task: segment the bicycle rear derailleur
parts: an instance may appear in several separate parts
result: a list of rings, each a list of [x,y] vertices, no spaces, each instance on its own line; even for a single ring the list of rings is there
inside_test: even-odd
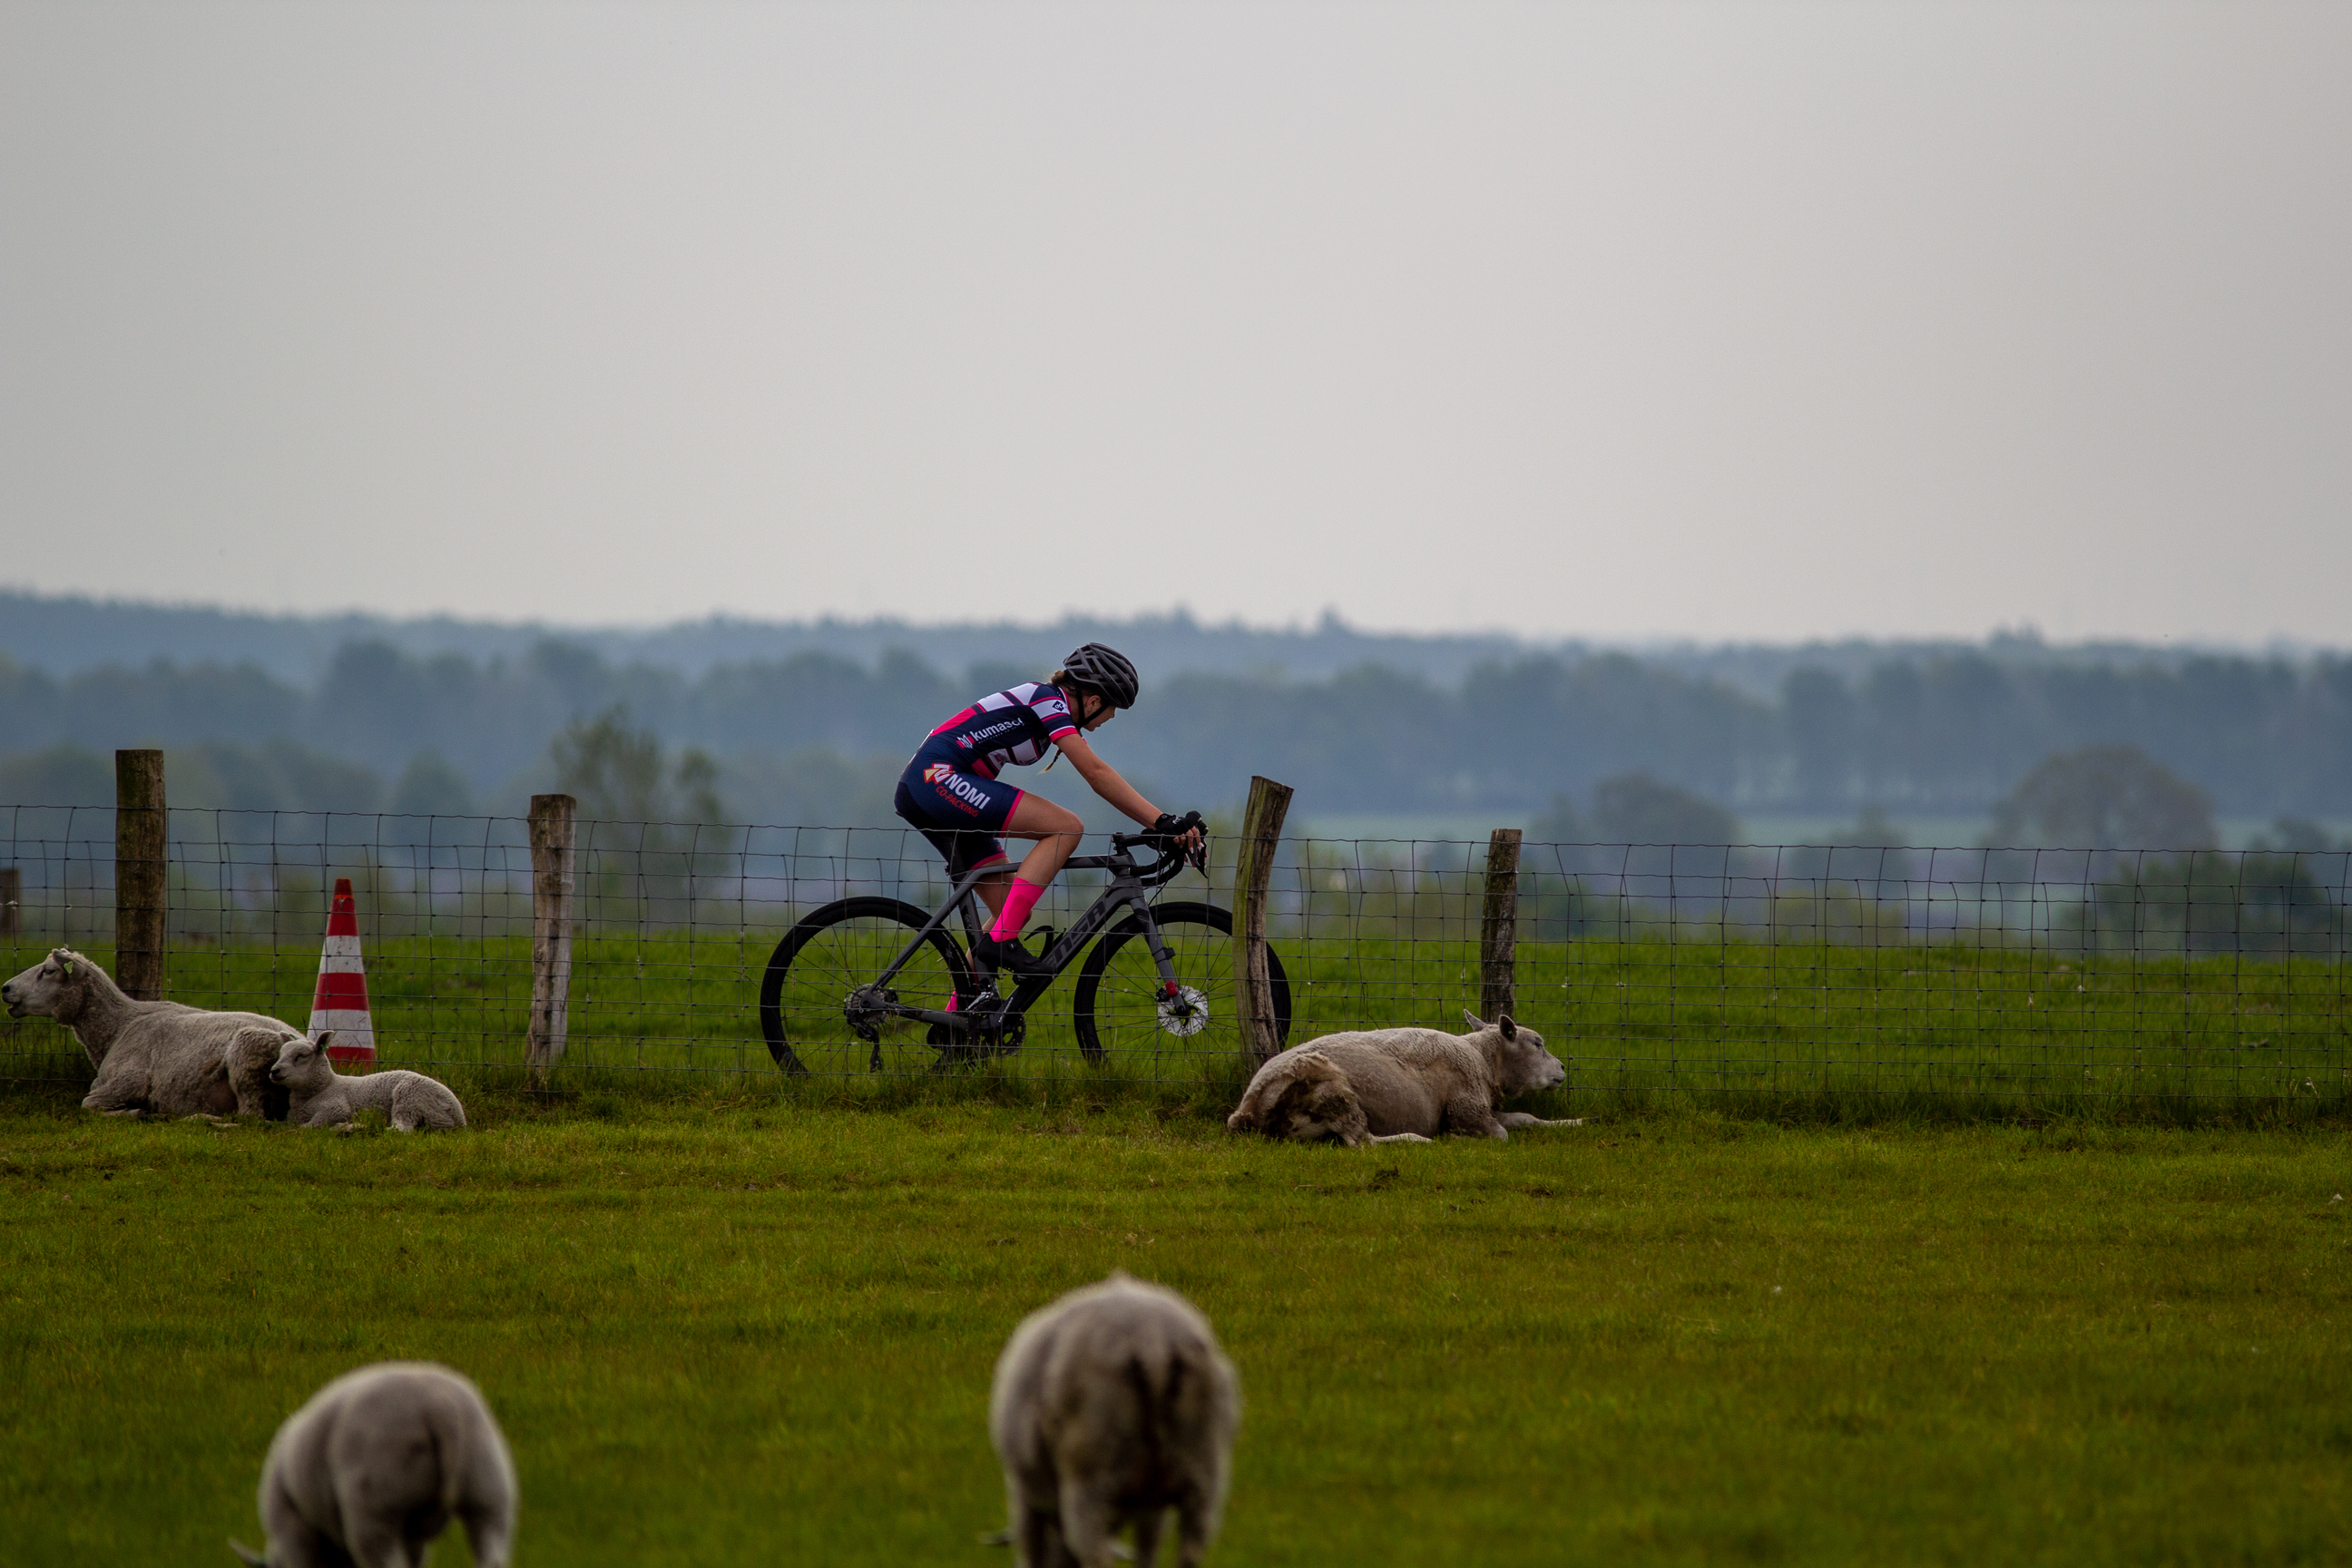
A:
[[[853,989],[845,1002],[845,1016],[850,1029],[860,1040],[878,1045],[883,1024],[891,1016],[888,1009],[899,1000],[894,988],[868,984]]]

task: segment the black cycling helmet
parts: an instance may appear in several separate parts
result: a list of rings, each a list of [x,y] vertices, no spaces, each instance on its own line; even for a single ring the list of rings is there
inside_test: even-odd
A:
[[[1139,695],[1139,680],[1135,666],[1126,657],[1100,643],[1088,642],[1068,654],[1061,666],[1072,683],[1095,692],[1120,710],[1131,707]]]

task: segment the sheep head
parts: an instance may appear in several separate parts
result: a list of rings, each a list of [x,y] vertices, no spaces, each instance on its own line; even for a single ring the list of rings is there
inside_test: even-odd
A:
[[[1299,1052],[1290,1062],[1291,1077],[1276,1098],[1260,1109],[1258,1120],[1262,1129],[1273,1136],[1305,1142],[1332,1139],[1351,1147],[1360,1146],[1367,1134],[1367,1119],[1341,1068],[1321,1052],[1309,1049]]]
[[[322,1031],[316,1042],[299,1034],[285,1037],[277,1059],[268,1071],[273,1084],[292,1088],[320,1081],[332,1075],[331,1064],[326,1053],[335,1031]]]
[[[61,1008],[72,1012],[89,961],[68,948],[61,947],[52,950],[42,962],[0,985],[0,1002],[5,1002],[9,1017],[19,1018],[28,1016],[59,1016]]]
[[[1546,1046],[1542,1037],[1536,1031],[1517,1026],[1507,1015],[1499,1016],[1490,1026],[1465,1011],[1465,1016],[1475,1035],[1491,1032],[1484,1043],[1498,1095],[1508,1096],[1557,1087],[1566,1080],[1566,1067]]]

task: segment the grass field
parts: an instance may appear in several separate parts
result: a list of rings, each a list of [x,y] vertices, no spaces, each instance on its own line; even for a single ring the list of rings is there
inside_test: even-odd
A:
[[[2336,1111],[2352,1105],[2352,969],[2326,960],[2068,955],[2030,947],[1963,942],[1838,945],[1722,939],[1521,942],[1517,967],[1518,1016],[1544,1032],[1572,1068],[1566,1103],[1585,1110],[1696,1099],[1733,1111],[1804,1100],[1885,1102],[1907,1115],[1927,1103],[2063,1112],[2105,1101],[2163,1108],[2179,1119],[2252,1105]],[[784,1089],[758,1032],[755,999],[774,932],[734,930],[589,938],[576,943],[565,1086],[638,1084],[675,1092],[726,1083],[772,1093]],[[404,937],[370,944],[369,976],[382,1058],[497,1086],[520,1066],[530,996],[529,940]],[[1332,1029],[1412,1023],[1454,1027],[1479,994],[1475,942],[1441,924],[1425,940],[1300,938],[1276,943],[1293,983],[1295,1042]],[[1179,972],[1207,988],[1216,1023],[1194,1037],[1131,1033],[1099,1070],[1084,1066],[1071,1032],[1074,973],[1066,973],[1032,1013],[1027,1044],[1002,1073],[1204,1088],[1223,1094],[1236,1058],[1229,942],[1217,938],[1180,953]],[[316,946],[183,946],[170,959],[171,994],[196,1005],[251,1008],[303,1023],[317,973]],[[0,1024],[0,1078],[87,1077],[79,1051],[52,1024]],[[829,1032],[797,1044],[811,1066],[872,1090],[866,1047],[840,1023],[837,983],[810,1007]],[[919,1074],[935,1058],[914,1032],[893,1047],[892,1064]],[[1149,980],[1140,943],[1128,943],[1118,966]],[[0,956],[9,973],[39,955],[26,945]]]
[[[1242,1373],[1247,1403],[1223,1563],[2284,1563],[2352,1559],[2352,1140],[2342,1130],[1961,1125],[1804,1131],[1681,1113],[1486,1142],[1359,1152],[1231,1140],[1209,1119],[1131,1100],[1017,1107],[946,1103],[881,1111],[734,1100],[482,1100],[474,1131],[432,1138],[89,1121],[58,1094],[0,1100],[0,1562],[226,1563],[225,1535],[256,1539],[251,1488],[275,1423],[331,1373],[386,1355],[447,1359],[484,1384],[518,1452],[526,1564],[1003,1563],[973,1541],[1001,1519],[982,1417],[991,1361],[1021,1313],[1115,1266],[1173,1284],[1210,1312]]]

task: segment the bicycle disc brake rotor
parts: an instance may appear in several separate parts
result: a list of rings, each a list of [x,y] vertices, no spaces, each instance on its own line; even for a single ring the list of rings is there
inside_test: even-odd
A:
[[[1157,1004],[1157,1014],[1160,1028],[1167,1033],[1181,1037],[1195,1035],[1207,1026],[1210,1015],[1205,996],[1199,989],[1187,985],[1179,985],[1173,993],[1163,992]]]

